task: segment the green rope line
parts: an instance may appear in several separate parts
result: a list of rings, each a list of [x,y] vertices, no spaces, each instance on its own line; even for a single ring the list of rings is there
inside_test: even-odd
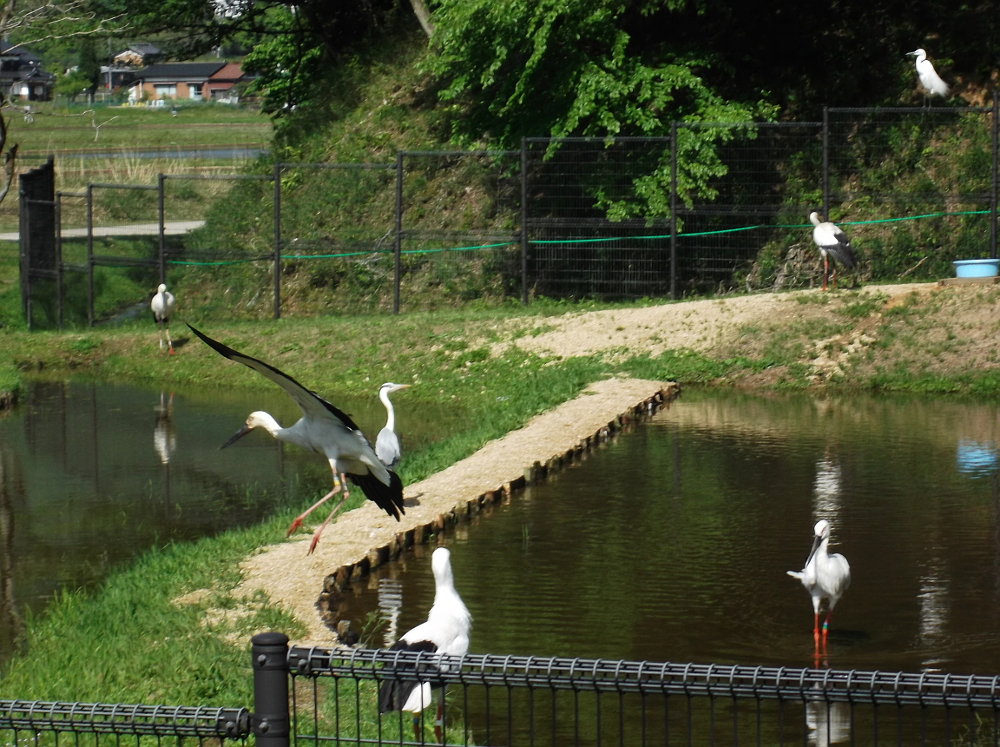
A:
[[[951,216],[984,215],[990,214],[990,210],[940,212],[904,217],[859,221],[841,221],[840,225],[871,225]],[[622,241],[662,240],[671,238],[671,234],[643,236],[639,235],[586,239],[532,240],[531,244],[544,245],[603,243]],[[812,223],[780,225],[772,224],[762,224],[726,229],[678,234],[678,238],[698,237],[748,231],[766,228],[802,229],[811,228]],[[455,251],[472,251],[518,245],[516,241],[489,244],[447,248],[404,250],[400,254],[412,255],[440,253]],[[363,251],[332,254],[312,255],[282,255],[283,260],[299,260],[345,258],[368,255],[374,253],[392,255],[392,250],[368,250]],[[168,260],[167,264],[195,266],[217,266],[262,261],[273,261],[273,257],[262,257],[254,259],[241,259],[205,262],[181,260]]]

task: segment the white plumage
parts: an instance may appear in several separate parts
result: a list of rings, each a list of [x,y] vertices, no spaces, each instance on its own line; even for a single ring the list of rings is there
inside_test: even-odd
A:
[[[937,73],[933,65],[928,59],[924,49],[920,48],[906,54],[910,56],[915,56],[915,67],[921,84],[929,95],[947,96],[949,91],[949,87],[940,77]]]
[[[168,324],[175,307],[175,297],[167,290],[167,286],[161,283],[151,301],[150,307],[159,328],[159,344],[161,351],[164,346],[164,331],[166,335],[169,355],[174,353],[169,333]]]
[[[402,482],[399,477],[379,460],[370,442],[349,416],[281,371],[259,360],[238,352],[208,337],[188,324],[191,331],[221,355],[249,367],[283,388],[301,409],[303,415],[293,426],[284,429],[268,412],[257,411],[250,414],[245,425],[220,448],[225,448],[255,428],[263,428],[276,438],[325,455],[333,473],[333,489],[294,521],[288,532],[292,533],[310,512],[343,489],[342,498],[315,532],[308,553],[313,552],[325,527],[349,495],[346,483],[342,485],[338,475],[344,474],[361,487],[366,497],[398,521],[403,510]]]
[[[387,411],[387,420],[386,424],[377,436],[375,448],[377,455],[387,468],[393,468],[398,464],[401,457],[401,446],[400,441],[394,429],[394,409],[388,394],[410,387],[407,385],[388,382],[380,386],[379,396]]]
[[[828,612],[823,627],[823,639],[826,640],[831,616],[836,603],[850,585],[850,567],[845,557],[839,553],[828,554],[828,546],[831,534],[829,522],[824,519],[815,523],[813,546],[802,571],[787,571],[788,575],[799,579],[811,596],[814,609],[814,638],[819,641],[819,617],[822,599],[828,600]]]
[[[437,548],[432,555],[432,568],[435,580],[435,598],[426,621],[406,632],[390,649],[460,656],[468,652],[472,617],[455,589],[449,551],[445,548]],[[407,682],[388,679],[381,684],[379,691],[379,712],[405,711],[417,714],[424,710],[432,701],[432,688],[440,688],[441,684],[430,682]],[[437,663],[438,670],[447,671],[447,664]],[[428,661],[433,661],[435,657],[428,657]],[[441,706],[439,701],[439,718]]]
[[[814,227],[812,234],[813,240],[821,252],[824,264],[824,269],[822,289],[826,291],[829,274],[829,257],[848,268],[853,268],[856,264],[856,258],[847,235],[833,223],[828,221],[821,221],[816,211],[810,213],[809,218]],[[836,264],[833,271],[833,286],[836,287]]]

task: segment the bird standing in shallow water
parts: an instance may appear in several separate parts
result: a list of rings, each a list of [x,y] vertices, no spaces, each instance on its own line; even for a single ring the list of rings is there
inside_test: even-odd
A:
[[[936,95],[944,97],[948,95],[949,89],[948,85],[943,81],[937,73],[932,63],[928,60],[924,49],[920,48],[906,54],[915,57],[915,65],[921,85],[927,92],[928,97]]]
[[[394,468],[398,463],[401,457],[401,446],[400,441],[394,429],[394,410],[388,394],[410,387],[406,385],[388,382],[381,385],[379,392],[379,396],[387,411],[387,421],[385,426],[378,434],[375,447],[377,455],[387,468]]]
[[[449,549],[436,548],[432,556],[432,568],[435,580],[435,598],[426,621],[408,631],[389,650],[420,652],[453,656],[462,656],[468,652],[472,617],[455,589]],[[438,707],[435,731],[438,742],[442,739],[441,726],[443,711],[443,683],[403,681],[387,678],[379,687],[379,714],[395,711],[406,711],[414,714],[413,724],[416,737],[420,742],[419,715],[431,702],[433,689],[437,690]],[[447,664],[438,664],[438,670],[447,671]],[[433,661],[434,657],[428,657],[428,661]]]
[[[288,534],[296,529],[307,514],[342,490],[342,496],[327,518],[314,533],[308,552],[313,552],[324,529],[350,494],[346,484],[342,484],[339,475],[344,474],[362,489],[366,497],[398,521],[404,511],[401,479],[380,461],[371,444],[351,418],[336,407],[304,387],[291,377],[266,363],[238,352],[208,337],[188,324],[191,331],[221,355],[247,366],[282,387],[300,407],[303,415],[293,426],[283,429],[269,413],[258,411],[251,413],[243,427],[220,448],[225,448],[255,428],[263,428],[276,438],[325,455],[333,472],[333,489],[293,522]]]
[[[818,655],[820,639],[819,616],[822,599],[828,599],[828,609],[822,632],[822,642],[825,649],[832,612],[838,600],[850,585],[850,567],[845,557],[839,553],[828,554],[828,546],[830,539],[830,526],[828,521],[824,519],[815,523],[813,546],[802,571],[787,571],[788,575],[799,579],[811,596],[814,609],[814,641]]]
[[[814,227],[812,235],[814,242],[820,250],[823,259],[824,267],[822,289],[826,291],[829,273],[829,261],[828,257],[832,257],[835,261],[850,269],[854,268],[856,264],[856,258],[847,236],[842,230],[833,223],[828,221],[824,222],[820,220],[818,213],[814,211],[810,213],[809,218]],[[832,283],[835,289],[836,285],[837,272],[834,264]]]
[[[175,307],[175,297],[167,290],[167,286],[161,283],[151,301],[150,306],[159,329],[159,345],[162,352],[164,345],[163,337],[165,331],[169,354],[175,354],[169,333],[168,324]]]

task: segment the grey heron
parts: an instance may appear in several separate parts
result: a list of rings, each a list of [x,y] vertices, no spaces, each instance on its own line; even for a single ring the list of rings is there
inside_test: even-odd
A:
[[[921,84],[926,91],[928,96],[933,96],[935,95],[944,97],[948,95],[949,87],[940,77],[935,70],[933,65],[928,59],[924,49],[920,48],[906,54],[909,56],[914,56],[916,70]]]
[[[424,652],[437,655],[462,656],[468,652],[472,617],[455,589],[449,549],[438,547],[432,555],[432,566],[435,582],[435,597],[426,621],[407,631],[389,650]],[[378,706],[380,714],[392,711],[406,711],[414,714],[413,720],[414,730],[419,742],[419,714],[432,702],[432,688],[438,690],[438,708],[435,732],[441,742],[442,694],[443,683],[427,681],[419,682],[387,679],[380,684]],[[434,665],[440,670],[447,671],[447,664],[439,662]],[[428,657],[429,662],[435,657]]]
[[[380,460],[389,468],[393,468],[398,464],[401,457],[401,448],[400,441],[395,431],[394,408],[389,398],[389,394],[409,387],[410,385],[388,382],[381,385],[379,392],[379,396],[387,411],[387,420],[386,424],[377,436],[375,447],[376,452]]]
[[[840,598],[850,585],[850,567],[845,557],[839,553],[828,554],[828,546],[831,534],[829,521],[822,519],[815,524],[813,545],[802,571],[787,571],[788,575],[799,579],[811,596],[814,609],[814,639],[818,645],[820,637],[819,618],[822,599],[828,600],[827,615],[822,628],[822,637],[825,645],[833,609]]]
[[[293,425],[284,429],[268,412],[253,411],[246,420],[246,424],[220,448],[225,448],[255,428],[263,428],[276,438],[324,455],[327,459],[333,474],[333,489],[294,521],[289,534],[301,525],[301,520],[317,507],[342,490],[342,496],[327,518],[315,531],[308,552],[313,552],[323,531],[349,495],[346,483],[342,484],[339,475],[344,474],[362,489],[366,497],[398,521],[404,511],[401,479],[380,461],[368,439],[348,415],[306,388],[290,376],[264,362],[241,353],[208,337],[189,324],[191,331],[218,353],[229,359],[243,364],[279,385],[300,407],[303,416]]]
[[[816,211],[810,213],[809,218],[814,227],[812,235],[813,240],[819,249],[823,259],[824,269],[822,289],[826,291],[829,274],[829,258],[832,257],[837,262],[849,269],[854,268],[856,264],[856,258],[847,235],[833,223],[828,221],[821,221]],[[832,283],[835,289],[837,272],[834,264]]]
[[[159,328],[159,345],[162,352],[164,345],[163,337],[165,331],[169,354],[175,354],[169,333],[168,324],[175,307],[175,297],[167,290],[167,286],[161,283],[151,301],[150,307]]]

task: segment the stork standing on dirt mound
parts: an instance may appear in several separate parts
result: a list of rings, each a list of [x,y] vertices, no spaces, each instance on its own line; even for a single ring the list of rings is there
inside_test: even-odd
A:
[[[276,438],[325,455],[333,472],[333,489],[293,522],[288,534],[296,529],[307,514],[342,490],[342,498],[314,534],[307,553],[313,552],[323,531],[349,495],[346,483],[342,485],[339,475],[343,474],[362,489],[366,497],[398,521],[403,512],[403,487],[400,478],[383,464],[369,441],[348,415],[303,386],[290,376],[264,362],[236,351],[208,337],[188,324],[191,331],[221,355],[247,366],[282,387],[299,406],[303,415],[293,426],[283,429],[269,413],[258,411],[251,413],[243,427],[220,448],[225,448],[256,428],[263,428]]]
[[[810,213],[809,218],[814,227],[812,237],[822,255],[824,266],[822,289],[826,291],[829,274],[829,257],[849,269],[855,268],[856,258],[847,235],[833,223],[828,221],[822,222],[816,211]],[[835,289],[837,273],[835,263],[833,271],[832,285]]]
[[[161,352],[164,346],[164,331],[166,335],[168,351],[172,356],[174,351],[169,333],[168,324],[175,307],[175,297],[167,290],[167,286],[161,283],[151,301],[150,306],[159,329],[159,344]]]
[[[389,649],[397,651],[424,652],[435,655],[462,656],[468,652],[471,615],[455,589],[449,549],[438,547],[432,555],[432,568],[435,580],[435,598],[426,621],[408,631]],[[402,681],[389,677],[381,685],[379,691],[379,714],[395,711],[406,711],[414,714],[413,722],[416,738],[420,742],[419,715],[432,701],[432,689],[437,691],[438,708],[434,734],[440,744],[442,738],[443,696],[444,684],[439,681]],[[437,656],[428,656],[427,660],[437,671],[448,671],[448,664],[436,661]],[[398,665],[400,669],[414,666],[408,662]]]

